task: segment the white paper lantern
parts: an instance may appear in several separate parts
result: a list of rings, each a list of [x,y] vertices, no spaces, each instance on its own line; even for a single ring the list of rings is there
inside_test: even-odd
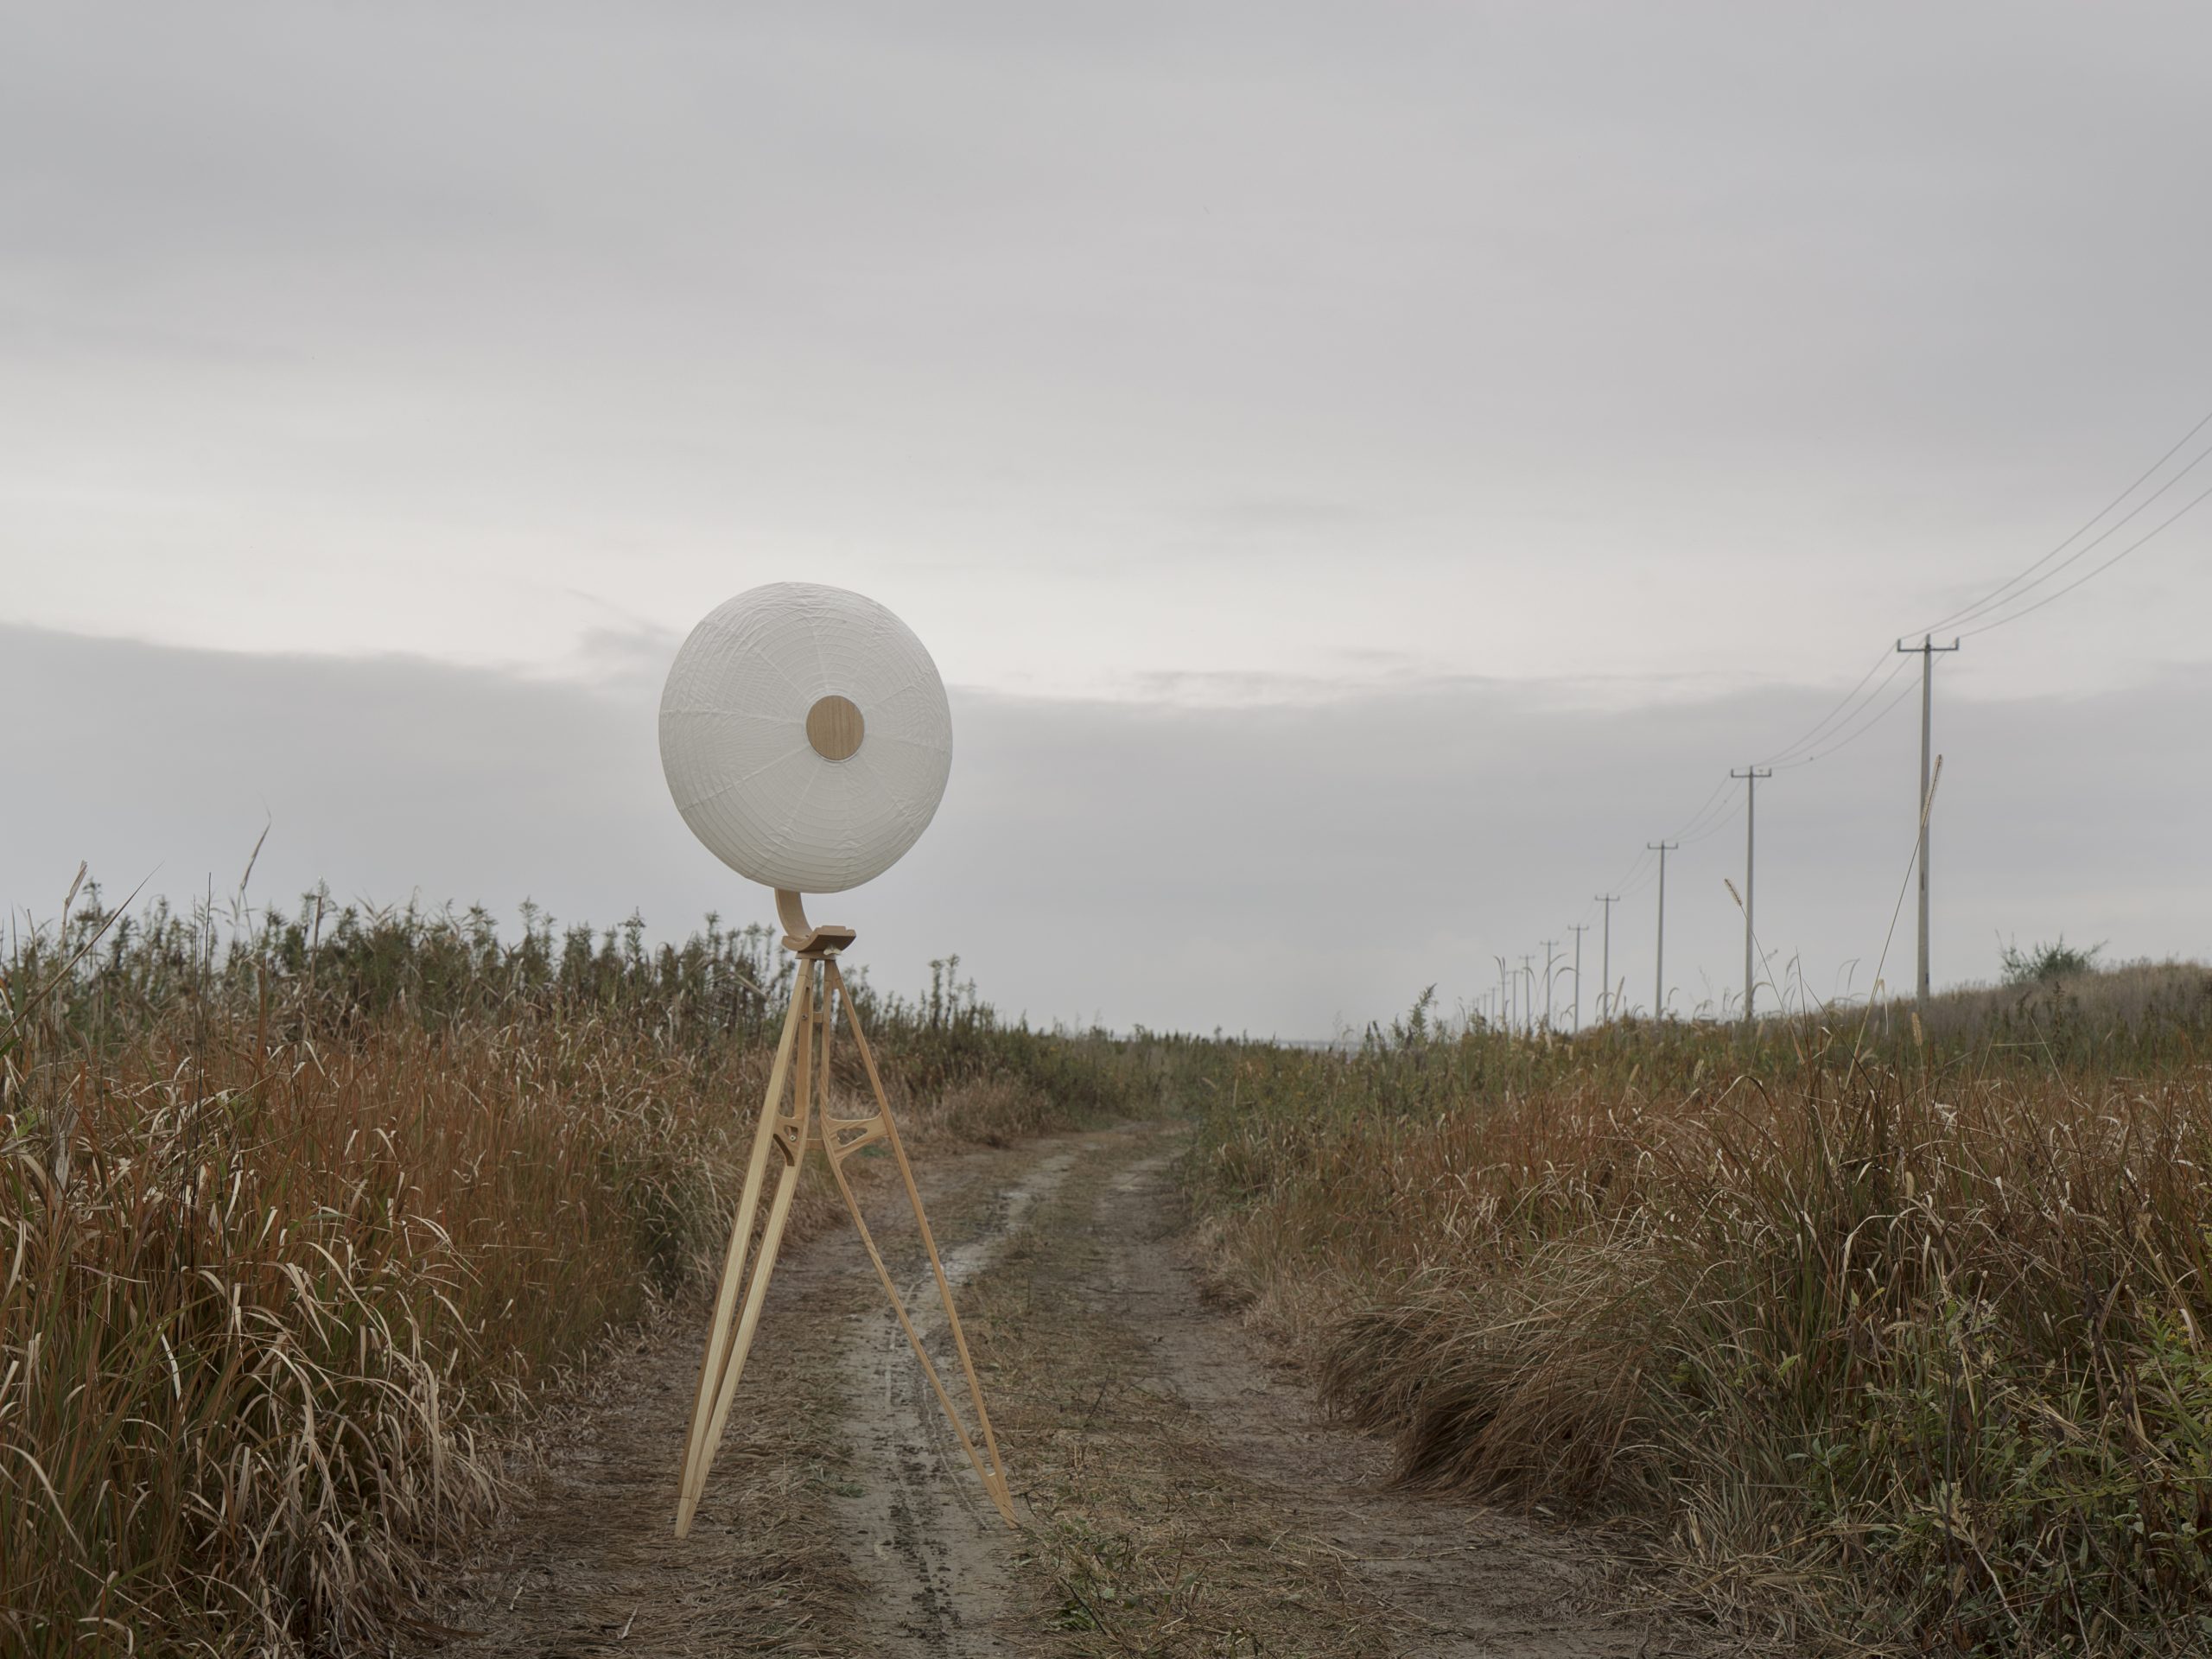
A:
[[[669,787],[686,823],[711,851],[743,876],[798,893],[840,892],[880,875],[909,849],[932,818],[950,773],[951,735],[948,701],[934,664],[916,636],[884,607],[849,590],[786,582],[753,588],[723,603],[696,626],[677,653],[659,708],[659,745]]]

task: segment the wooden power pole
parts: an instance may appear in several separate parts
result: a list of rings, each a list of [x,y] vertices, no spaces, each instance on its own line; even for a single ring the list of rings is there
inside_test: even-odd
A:
[[[1599,1015],[1602,1022],[1611,1016],[1612,984],[1610,976],[1610,906],[1619,899],[1619,895],[1604,894],[1596,896],[1596,901],[1604,906],[1601,940],[1601,964],[1602,982]]]
[[[1659,851],[1657,916],[1657,944],[1656,976],[1657,990],[1654,1013],[1655,1023],[1663,1018],[1665,998],[1663,967],[1664,893],[1667,851],[1679,849],[1680,843],[1663,841],[1656,843],[1647,843],[1647,849]]]
[[[1948,647],[1933,646],[1931,637],[1924,635],[1921,645],[1914,647],[1897,641],[1897,651],[1923,654],[1923,711],[1919,793],[1916,809],[1920,823],[1916,857],[1918,896],[1916,1008],[1925,1020],[1930,992],[1929,929],[1929,838],[1932,720],[1932,670],[1934,655],[1956,652],[1961,646],[1957,639]]]
[[[1731,770],[1730,777],[1745,779],[1747,785],[1746,802],[1747,830],[1745,879],[1743,897],[1745,920],[1745,962],[1744,1019],[1747,1033],[1752,1027],[1756,964],[1753,924],[1753,879],[1755,842],[1755,792],[1757,780],[1772,776],[1771,769],[1752,766],[1740,771]]]

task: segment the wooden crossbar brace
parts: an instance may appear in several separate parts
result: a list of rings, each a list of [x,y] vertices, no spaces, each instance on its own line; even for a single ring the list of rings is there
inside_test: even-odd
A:
[[[858,1014],[834,957],[852,936],[848,929],[804,929],[802,912],[792,941],[801,950],[798,978],[780,1035],[718,1290],[683,1465],[676,1525],[678,1538],[690,1530],[754,1335],[806,1148],[810,1119],[817,1122],[831,1173],[901,1327],[984,1491],[1009,1526],[1017,1525],[1006,1474],[948,1280]],[[880,1141],[891,1149],[928,1259],[963,1372],[977,1433],[972,1436],[920,1338],[872,1235],[842,1166],[862,1148]],[[859,1117],[841,1117],[831,1109],[830,1052],[836,1012],[842,1007],[873,1096],[874,1110]],[[749,1249],[761,1194],[772,1165],[777,1181],[756,1253]],[[789,926],[796,904],[784,912]]]

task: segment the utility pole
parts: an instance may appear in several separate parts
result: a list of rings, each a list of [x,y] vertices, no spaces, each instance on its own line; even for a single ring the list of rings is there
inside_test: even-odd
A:
[[[1525,1031],[1530,1035],[1534,1034],[1533,959],[1532,953],[1524,953],[1522,958],[1522,972],[1525,983],[1522,998],[1522,1024]]]
[[[1494,954],[1494,960],[1497,963],[1500,976],[1497,1005],[1501,1029],[1510,1025],[1511,1015],[1511,1006],[1508,985],[1508,971],[1507,960],[1504,956]]]
[[[1580,1033],[1580,1004],[1581,935],[1587,930],[1587,924],[1570,925],[1570,930],[1575,936],[1573,960],[1574,984],[1572,1014],[1573,1031]]]
[[[1758,779],[1772,777],[1771,769],[1752,766],[1740,771],[1731,770],[1730,778],[1741,778],[1746,781],[1746,870],[1742,904],[1745,914],[1745,957],[1744,1004],[1744,1019],[1747,1033],[1753,1028],[1753,1001],[1756,972],[1753,923],[1753,876],[1755,839],[1755,791]]]
[[[1647,843],[1647,849],[1659,851],[1658,881],[1656,976],[1657,993],[1654,1013],[1655,1024],[1662,1019],[1664,1012],[1663,941],[1666,852],[1680,849],[1678,844],[1662,841],[1657,843]]]
[[[1544,1024],[1547,1035],[1554,1029],[1553,1007],[1553,967],[1556,941],[1543,941],[1542,944],[1546,953],[1547,961],[1546,977],[1546,994],[1544,1001]]]
[[[1929,939],[1929,867],[1930,768],[1932,728],[1932,672],[1934,655],[1955,652],[1961,647],[1958,638],[1948,647],[1934,647],[1931,638],[1925,634],[1921,646],[1909,646],[1901,640],[1896,645],[1899,652],[1913,652],[1923,655],[1923,718],[1918,805],[1919,833],[1916,862],[1918,874],[1918,936],[1916,1007],[1924,1020],[1927,1014],[1930,988]]]
[[[1604,905],[1601,959],[1603,978],[1599,1007],[1601,1022],[1610,1017],[1612,988],[1610,974],[1610,912],[1611,904],[1618,901],[1619,895],[1603,894],[1596,896],[1596,901]]]

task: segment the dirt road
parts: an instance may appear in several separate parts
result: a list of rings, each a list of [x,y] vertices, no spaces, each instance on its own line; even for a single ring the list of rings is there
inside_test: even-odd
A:
[[[610,1368],[550,1452],[544,1476],[434,1611],[454,1659],[772,1653],[871,1656],[1529,1656],[1704,1655],[1707,1639],[1621,1611],[1584,1545],[1490,1511],[1391,1492],[1378,1446],[1318,1421],[1302,1390],[1203,1295],[1176,1243],[1182,1224],[1170,1171],[1178,1130],[1145,1123],[934,1163],[923,1179],[1024,1518],[1018,1532],[999,1520],[964,1464],[849,1230],[817,1238],[782,1262],[705,1506],[689,1541],[671,1537],[675,1478],[699,1357],[700,1321],[671,1319]],[[871,1223],[903,1283],[924,1292],[926,1268],[889,1188],[871,1205]]]

